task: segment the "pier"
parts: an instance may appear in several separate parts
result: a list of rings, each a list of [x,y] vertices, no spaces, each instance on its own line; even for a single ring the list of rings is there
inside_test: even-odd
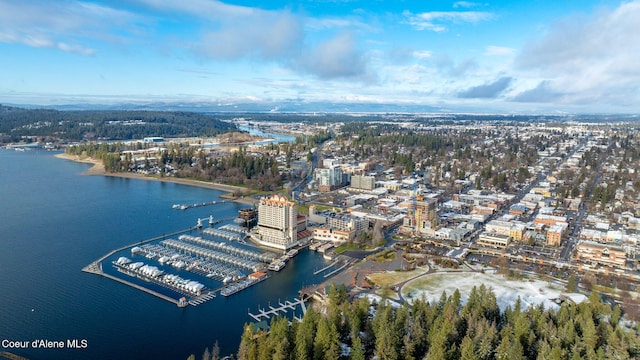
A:
[[[213,201],[205,203],[198,203],[190,205],[186,204],[176,204],[172,206],[173,209],[180,210],[187,210],[187,209],[200,207],[212,205],[222,204],[227,202],[230,200],[219,200],[217,201]]]
[[[316,275],[336,265],[339,261],[337,260],[332,263],[318,270],[314,271],[314,273],[312,274]]]
[[[170,297],[160,293],[147,288],[117,277],[110,275],[111,274],[102,273],[101,275],[105,277],[130,286],[134,288],[155,296],[162,299],[173,303],[177,306],[179,304],[178,300],[174,299]]]
[[[303,298],[299,299],[294,297],[294,301],[290,301],[286,300],[285,303],[279,302],[279,307],[274,307],[270,305],[268,310],[258,308],[258,313],[254,314],[249,311],[248,315],[258,322],[264,320],[268,320],[271,316],[275,316],[281,313],[285,314],[290,310],[295,311],[298,305],[300,304],[303,316],[306,312],[306,306]]]
[[[350,264],[350,262],[346,260],[344,260],[344,264],[341,267],[337,268],[329,273],[324,275],[325,278],[329,277],[340,271],[346,267]]]

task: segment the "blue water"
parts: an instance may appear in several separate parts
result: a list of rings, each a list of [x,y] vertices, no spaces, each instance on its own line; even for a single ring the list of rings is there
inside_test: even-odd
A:
[[[285,298],[292,299],[301,287],[322,281],[321,275],[311,276],[313,270],[322,266],[323,261],[320,256],[307,250],[301,252],[282,272],[251,288],[227,298],[220,296],[197,307],[178,308],[173,304],[114,281],[96,275],[80,272],[83,267],[110,251],[121,246],[190,227],[201,217],[227,218],[235,215],[243,205],[230,203],[181,211],[171,209],[172,204],[209,202],[218,199],[219,191],[159,182],[99,176],[80,176],[89,166],[55,158],[51,152],[37,151],[19,152],[0,149],[0,340],[17,341],[87,339],[86,349],[1,349],[34,359],[183,359],[193,352],[199,358],[205,348],[218,341],[223,354],[236,353],[244,323],[252,321],[247,312]]]
[[[256,128],[249,126],[241,126],[237,127],[241,130],[246,131],[251,135],[270,138],[274,140],[267,141],[257,142],[255,144],[264,144],[286,142],[294,142],[295,138],[294,136],[282,134],[266,133]]]

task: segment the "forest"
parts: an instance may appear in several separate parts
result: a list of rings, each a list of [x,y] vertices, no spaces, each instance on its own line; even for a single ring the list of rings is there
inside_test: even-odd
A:
[[[438,302],[431,303],[415,298],[412,305],[394,307],[384,300],[375,305],[365,298],[348,301],[345,287],[330,287],[327,306],[318,311],[310,307],[302,319],[289,324],[288,319],[281,317],[271,319],[269,331],[259,330],[252,324],[246,325],[238,351],[238,359],[245,360],[278,359],[284,360],[365,359],[395,360],[410,359],[495,359],[499,360],[534,359],[632,359],[640,357],[640,342],[634,330],[624,327],[620,308],[610,306],[603,302],[597,293],[593,292],[587,301],[576,305],[566,300],[557,310],[544,308],[540,305],[527,307],[520,300],[503,311],[498,307],[495,295],[490,288],[481,285],[473,288],[468,299],[463,305],[459,291],[449,295],[443,293]]]
[[[134,111],[114,110],[104,111],[94,110],[72,111],[61,111],[49,109],[25,109],[0,105],[0,142],[15,142],[38,138],[48,141],[121,140],[140,139],[151,136],[176,137],[199,136],[212,136],[231,131],[238,130],[234,124],[222,121],[212,115],[190,112],[164,111]]]

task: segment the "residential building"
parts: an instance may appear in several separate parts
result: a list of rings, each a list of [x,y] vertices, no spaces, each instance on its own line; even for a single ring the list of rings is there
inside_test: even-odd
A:
[[[560,246],[564,234],[567,228],[567,224],[560,224],[554,225],[549,227],[546,235],[547,245],[552,246]]]
[[[361,175],[353,175],[351,178],[351,187],[356,189],[369,190],[373,190],[375,187],[375,177],[371,176]]]
[[[265,197],[260,200],[258,207],[258,224],[256,234],[253,239],[262,245],[276,248],[286,250],[298,244],[298,233],[301,227],[301,223],[306,224],[306,218],[299,219],[295,204],[279,194],[271,197]]]
[[[343,176],[341,168],[338,166],[332,166],[328,168],[324,168],[316,169],[316,179],[318,182],[318,190],[322,192],[328,192],[333,190],[344,184],[343,183]]]

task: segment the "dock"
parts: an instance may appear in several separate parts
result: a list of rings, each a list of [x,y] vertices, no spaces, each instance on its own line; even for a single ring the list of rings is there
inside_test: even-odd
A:
[[[213,205],[222,204],[223,204],[230,201],[228,200],[216,200],[218,201],[214,201],[202,203],[197,203],[189,205],[187,204],[176,204],[172,206],[173,209],[180,210],[187,210],[187,209],[200,207]]]
[[[275,307],[268,305],[269,309],[264,309],[258,308],[258,313],[254,314],[249,311],[248,315],[258,322],[264,320],[268,320],[272,316],[276,316],[281,313],[286,314],[290,310],[295,311],[300,304],[303,316],[306,312],[306,307],[305,303],[303,299],[294,298],[294,301],[290,301],[286,300],[285,303],[279,302],[279,307]]]
[[[187,229],[178,231],[168,234],[166,234],[142,241],[124,246],[117,249],[113,250],[95,261],[91,263],[82,269],[83,272],[91,273],[99,275],[103,275],[104,273],[102,269],[102,261],[118,252],[144,244],[162,239],[191,231],[196,230],[196,227],[192,227]]]
[[[221,289],[220,294],[226,297],[234,294],[256,284],[265,280],[268,277],[263,277],[261,278],[246,278],[232,284],[226,286]]]
[[[320,269],[313,272],[314,275],[316,275],[327,270],[332,267],[336,265],[339,261],[337,260],[332,263]]]
[[[132,287],[157,297],[175,304],[177,306],[179,303],[179,301],[170,297],[147,288],[117,277],[110,275],[111,274],[102,273],[101,275],[105,277]]]
[[[331,276],[339,272],[350,264],[350,262],[346,260],[345,260],[343,265],[341,267],[337,268],[329,273],[325,274],[324,277],[326,278]]]
[[[197,229],[194,226],[188,229],[177,231],[173,233],[159,236],[139,242],[127,245],[114,250],[110,252],[83,268],[82,271],[89,273],[96,274],[132,287],[177,305],[179,304],[178,300],[172,298],[163,294],[120,278],[113,276],[104,272],[102,268],[102,262],[109,257],[119,252],[136,246],[165,238],[169,236],[173,236]]]

